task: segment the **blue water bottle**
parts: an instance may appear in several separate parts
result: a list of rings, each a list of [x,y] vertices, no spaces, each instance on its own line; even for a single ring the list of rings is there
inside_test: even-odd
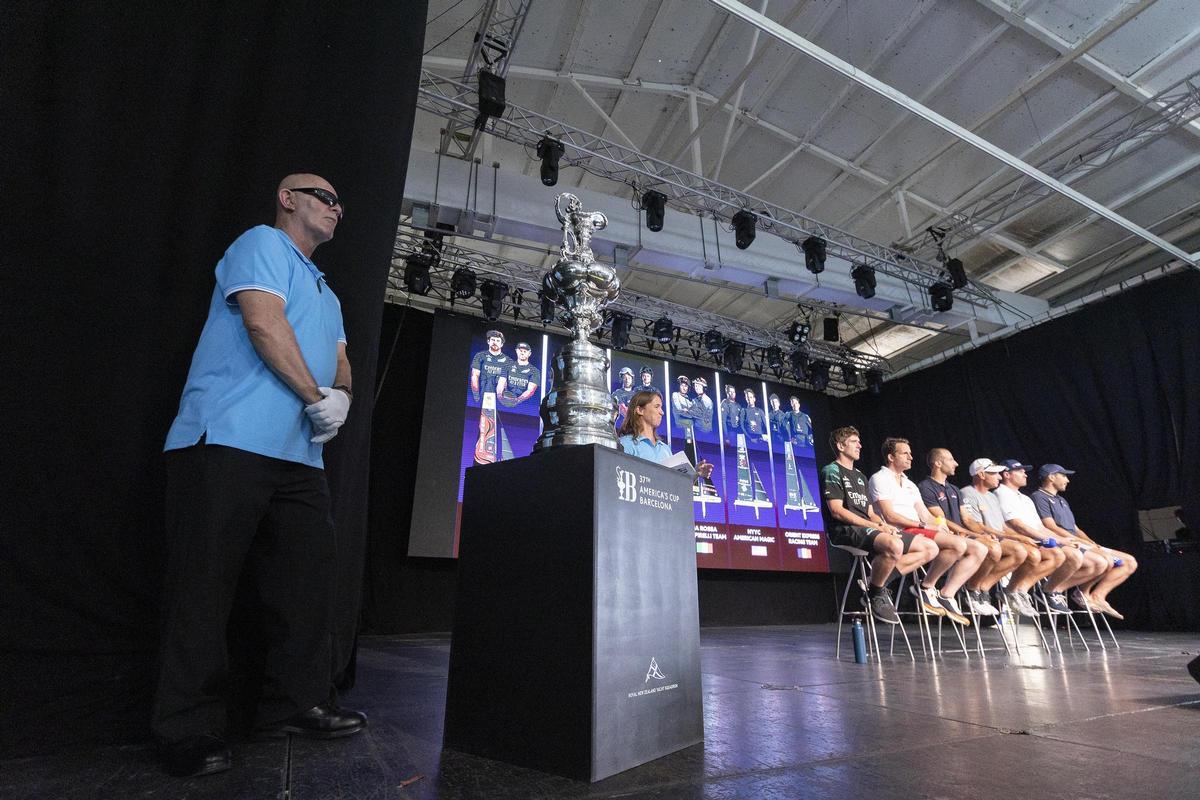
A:
[[[852,625],[852,632],[855,662],[862,664],[867,662],[867,655],[864,629],[862,623],[859,619],[855,618]]]

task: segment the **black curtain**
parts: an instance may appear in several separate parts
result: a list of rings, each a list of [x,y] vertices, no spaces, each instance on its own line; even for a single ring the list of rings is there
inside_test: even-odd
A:
[[[329,179],[347,204],[337,236],[314,255],[341,299],[356,387],[374,386],[383,293],[403,191],[424,32],[425,0],[354,7],[348,4],[9,3],[0,30],[0,127],[7,218],[0,224],[4,362],[10,382],[3,405],[8,454],[2,461],[6,501],[2,551],[4,724],[0,745],[20,751],[90,739],[116,741],[144,736],[155,646],[162,557],[161,445],[173,415],[213,286],[213,269],[225,248],[247,227],[272,221],[272,192],[283,174],[312,171]],[[350,420],[326,451],[338,534],[339,640],[343,662],[351,663],[363,574],[372,392],[359,391]]]
[[[449,559],[407,557],[421,432],[433,335],[434,315],[391,304],[384,308],[376,407],[371,447],[370,518],[363,624],[365,631],[380,633],[447,632],[452,627],[457,561]]]
[[[885,385],[879,397],[863,392],[834,405],[833,425],[853,424],[864,434],[863,470],[868,473],[881,463],[879,446],[886,435],[910,438],[916,458],[912,472],[917,480],[925,474],[923,455],[934,446],[950,447],[961,465],[956,481],[967,483],[966,466],[974,457],[1017,458],[1031,464],[1058,463],[1076,471],[1067,494],[1081,526],[1099,541],[1136,554],[1143,553],[1136,510],[1181,505],[1193,531],[1200,519],[1200,327],[1195,323],[1200,294],[1200,274],[1189,272],[1161,279]],[[1131,612],[1129,623],[1144,628],[1180,627],[1180,616],[1161,601],[1153,575],[1196,569],[1183,557],[1145,566],[1113,600]],[[1196,602],[1192,594],[1174,601]],[[1031,490],[1036,482],[1036,471],[1030,476]]]

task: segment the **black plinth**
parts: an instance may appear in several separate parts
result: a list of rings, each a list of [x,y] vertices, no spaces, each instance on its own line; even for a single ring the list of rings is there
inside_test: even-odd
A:
[[[456,612],[451,649],[444,735],[445,747],[594,782],[703,740],[696,571],[689,478],[654,464],[596,445],[556,448],[523,458],[467,470],[461,524]]]

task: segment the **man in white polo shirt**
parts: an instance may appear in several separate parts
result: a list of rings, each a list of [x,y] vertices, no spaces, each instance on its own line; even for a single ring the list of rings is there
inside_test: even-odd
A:
[[[1012,458],[1001,462],[1005,469],[1001,476],[1001,485],[995,490],[1007,524],[1017,532],[1040,542],[1045,556],[1049,555],[1057,561],[1061,556],[1060,564],[1048,577],[1048,602],[1053,612],[1070,613],[1062,588],[1075,576],[1083,564],[1084,556],[1077,546],[1068,542],[1065,547],[1044,526],[1032,500],[1020,491],[1028,482],[1027,471],[1033,467]]]
[[[924,608],[931,613],[949,618],[961,625],[970,625],[969,619],[962,614],[955,599],[956,593],[978,568],[986,556],[986,548],[965,538],[950,533],[944,519],[935,519],[923,502],[919,488],[904,473],[912,466],[912,451],[908,440],[889,436],[882,445],[883,466],[868,481],[868,496],[880,517],[886,522],[906,532],[929,538],[939,547],[939,555],[928,565],[925,578],[920,587],[919,596]],[[947,579],[940,592],[935,585],[944,573]]]

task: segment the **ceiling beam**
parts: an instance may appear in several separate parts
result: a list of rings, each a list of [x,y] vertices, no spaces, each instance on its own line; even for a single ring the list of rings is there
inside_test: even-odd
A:
[[[1071,44],[1029,17],[1014,11],[1001,0],[975,0],[980,4],[998,15],[1013,27],[1024,32],[1063,55],[1069,55],[1075,49]],[[1150,102],[1154,93],[1122,75],[1112,68],[1090,55],[1082,54],[1076,58],[1080,64],[1090,72],[1105,81],[1118,91],[1144,105]],[[1200,121],[1194,121],[1187,127],[1193,134],[1200,135]]]
[[[752,188],[773,175],[793,156],[799,153],[817,134],[832,115],[838,111],[849,96],[857,87],[854,83],[846,83],[832,100],[827,103],[818,117],[801,136],[798,144],[785,159],[750,183],[743,191],[749,192]],[[893,29],[864,68],[869,71],[877,67],[884,58],[894,55],[893,48],[934,6],[931,2],[914,5],[905,20]]]
[[[758,65],[771,50],[764,48],[749,60],[716,103],[709,108],[689,135],[679,143],[676,150],[666,160],[670,162],[675,162],[691,142],[698,137],[700,132],[708,122],[725,108],[727,103],[742,86]],[[798,3],[780,25],[789,26],[805,8],[805,3]]]
[[[1200,167],[1200,154],[1186,161],[1178,163],[1140,185],[1108,201],[1108,205],[1113,208],[1122,208],[1142,198],[1174,180]],[[1097,215],[1092,214],[1070,224],[1027,248],[1035,259],[1043,260],[1042,251],[1072,234],[1094,223],[1100,219]],[[1015,255],[977,274],[977,278],[985,281],[988,277],[995,275],[1026,257],[1022,255]]]
[[[1199,266],[1191,255],[1088,197],[1048,175],[890,86],[878,80],[769,19],[757,14],[736,0],[708,0],[732,14],[757,27],[787,45],[804,53],[833,70],[858,83],[885,99],[907,109],[918,116],[985,154],[997,159],[1050,189],[1135,234],[1193,267]]]
[[[719,180],[725,157],[728,151],[732,130],[738,117],[736,109],[741,107],[745,86],[744,80],[738,88],[732,104],[733,109],[729,113],[719,153],[710,175],[715,180]],[[747,67],[754,58],[757,51],[760,31],[755,29],[752,34],[751,43],[746,56]],[[759,9],[759,14],[765,14],[769,0],[762,0]]]

